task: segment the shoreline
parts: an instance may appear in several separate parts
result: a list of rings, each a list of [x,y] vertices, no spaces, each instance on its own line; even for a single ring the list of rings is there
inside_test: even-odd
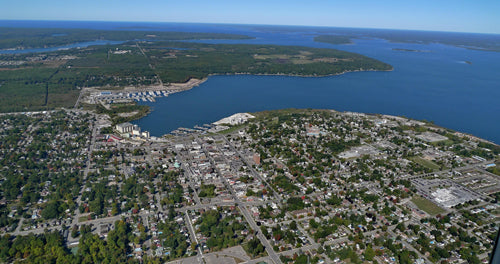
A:
[[[377,70],[373,69],[361,70],[347,70],[342,72],[330,74],[322,75],[308,75],[296,74],[274,73],[258,73],[240,72],[236,73],[216,74],[209,74],[208,77],[204,78],[205,79],[212,76],[222,76],[241,75],[262,76],[278,76],[293,77],[314,78],[328,77],[341,75],[349,73],[358,72],[389,72],[394,71],[394,67],[390,68],[392,69],[386,70]]]
[[[393,66],[390,70],[377,70],[373,69],[365,70],[349,70],[337,73],[330,74],[324,75],[306,75],[296,74],[274,73],[253,73],[247,72],[225,73],[218,73],[208,74],[208,76],[201,79],[193,78],[184,83],[170,83],[167,85],[159,86],[153,87],[155,86],[134,87],[134,88],[125,87],[122,89],[116,89],[104,90],[97,88],[92,88],[101,91],[121,91],[119,90],[128,91],[136,90],[145,91],[152,91],[161,90],[165,89],[173,91],[175,93],[189,90],[202,84],[207,81],[210,77],[217,76],[236,76],[240,75],[259,76],[280,76],[291,77],[314,78],[318,78],[336,76],[345,74],[349,73],[360,72],[391,72],[395,70]],[[85,88],[88,89],[93,89],[91,88]]]
[[[172,90],[180,92],[182,91],[189,90],[200,85],[208,80],[208,79],[209,76],[202,79],[190,78],[187,82],[183,83],[171,83],[167,85],[166,86],[165,88],[169,89],[167,90]]]

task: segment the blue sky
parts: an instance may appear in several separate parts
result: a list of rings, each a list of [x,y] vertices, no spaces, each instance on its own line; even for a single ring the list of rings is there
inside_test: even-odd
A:
[[[9,20],[85,20],[110,21],[190,22],[250,24],[295,25],[378,28],[388,28],[487,33],[500,33],[500,0],[352,0],[301,0],[255,0],[251,1],[231,0],[179,0],[175,1],[165,0],[71,0],[0,0],[0,19]]]

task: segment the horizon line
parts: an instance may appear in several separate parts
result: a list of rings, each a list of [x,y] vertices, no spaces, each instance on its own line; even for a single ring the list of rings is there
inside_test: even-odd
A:
[[[341,27],[337,26],[315,25],[302,25],[280,24],[272,24],[234,23],[212,22],[189,22],[167,21],[136,21],[114,20],[65,20],[43,19],[0,19],[0,21],[33,21],[56,22],[96,22],[119,23],[164,23],[187,24],[195,24],[218,25],[228,25],[251,26],[281,26],[300,27],[323,28],[331,28],[354,29],[384,30],[406,31],[446,33],[460,33],[471,34],[494,35],[500,35],[500,33],[484,32],[475,32],[453,31],[434,30],[424,29],[412,29],[390,28],[359,27]]]

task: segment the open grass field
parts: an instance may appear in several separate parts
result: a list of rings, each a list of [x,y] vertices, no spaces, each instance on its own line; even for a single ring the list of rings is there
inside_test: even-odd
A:
[[[432,161],[424,159],[425,158],[417,157],[412,157],[409,159],[425,167],[434,170],[432,171],[436,171],[440,169],[440,166]]]
[[[419,196],[414,196],[411,200],[420,210],[424,211],[429,214],[434,216],[435,215],[445,213],[446,211],[427,199],[424,198]]]

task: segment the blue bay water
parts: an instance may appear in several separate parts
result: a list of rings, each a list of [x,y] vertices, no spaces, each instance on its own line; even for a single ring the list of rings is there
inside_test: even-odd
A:
[[[359,72],[330,77],[310,78],[275,76],[212,76],[205,83],[188,91],[172,95],[167,98],[158,98],[156,103],[144,103],[151,106],[153,110],[151,114],[135,122],[153,135],[160,136],[179,127],[190,127],[212,122],[237,112],[248,112],[286,108],[325,108],[343,111],[352,111],[398,115],[433,121],[438,125],[471,134],[500,143],[500,64],[500,52],[491,52],[471,50],[440,44],[425,44],[391,43],[384,40],[363,38],[356,39],[354,45],[335,45],[313,42],[314,35],[329,33],[329,28],[237,25],[220,25],[177,23],[87,22],[38,21],[37,27],[175,31],[232,33],[248,35],[256,38],[251,40],[203,40],[208,43],[236,43],[294,45],[324,48],[334,48],[358,53],[384,61],[394,66],[394,72]],[[33,21],[0,21],[0,26],[23,27],[33,27]],[[394,48],[420,50],[429,52],[410,52],[393,50]],[[464,63],[469,60],[472,64]]]
[[[394,72],[360,72],[328,77],[312,78],[273,76],[213,76],[200,86],[187,92],[162,99],[151,105],[154,109],[152,114],[135,122],[145,129],[149,129],[153,135],[160,135],[180,127],[192,127],[197,124],[209,123],[237,112],[247,112],[287,108],[325,108],[343,111],[352,111],[398,115],[433,121],[438,125],[475,135],[500,143],[500,105],[497,100],[500,96],[500,53],[496,52],[477,51],[439,44],[424,44],[392,43],[378,39],[356,39],[354,45],[334,45],[313,42],[313,36],[306,34],[295,34],[273,33],[274,37],[259,32],[256,40],[203,41],[211,43],[247,43],[293,45],[327,48],[334,48],[359,53],[388,63],[394,66]],[[392,49],[409,49],[425,51],[421,52],[398,51]]]

